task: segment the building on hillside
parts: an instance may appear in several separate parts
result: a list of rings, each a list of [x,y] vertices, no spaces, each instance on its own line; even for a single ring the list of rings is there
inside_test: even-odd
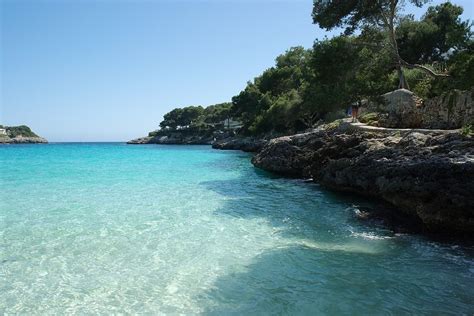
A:
[[[233,118],[228,118],[221,122],[224,126],[225,129],[229,129],[233,130],[241,128],[244,125],[239,121],[231,119]]]
[[[0,135],[7,135],[6,129],[2,128],[0,128]]]

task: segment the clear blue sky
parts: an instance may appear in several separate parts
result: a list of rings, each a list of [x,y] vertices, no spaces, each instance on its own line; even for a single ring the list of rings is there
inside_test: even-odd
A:
[[[312,0],[291,0],[283,1],[259,0],[211,1],[117,1],[57,0],[53,1],[31,0],[1,0],[1,42],[0,123],[6,125],[27,124],[36,132],[52,141],[122,141],[144,135],[149,131],[156,129],[164,113],[175,107],[190,105],[206,105],[228,101],[242,89],[247,82],[272,65],[276,56],[292,46],[311,47],[315,38],[323,38],[327,33],[313,25],[311,19]],[[465,6],[465,18],[472,18],[474,0],[459,0],[453,2]]]

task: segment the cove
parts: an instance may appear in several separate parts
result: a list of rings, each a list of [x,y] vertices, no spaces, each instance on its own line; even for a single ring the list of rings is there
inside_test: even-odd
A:
[[[57,144],[0,146],[1,171],[0,176],[0,313],[11,314],[115,313],[254,314],[361,314],[471,314],[474,310],[474,249],[470,246],[436,242],[420,236],[394,233],[384,227],[360,222],[355,215],[359,205],[366,202],[328,192],[313,184],[277,177],[253,167],[250,162],[251,155],[237,151],[216,151],[207,146],[177,146],[167,145],[131,146],[120,143]]]

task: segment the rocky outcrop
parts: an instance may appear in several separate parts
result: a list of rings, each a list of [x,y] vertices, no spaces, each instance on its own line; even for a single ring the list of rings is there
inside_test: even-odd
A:
[[[127,144],[166,144],[189,145],[211,145],[218,141],[226,139],[229,140],[234,138],[236,134],[232,131],[212,130],[181,129],[182,130],[174,130],[170,131],[164,130],[153,132],[148,136],[128,141]]]
[[[440,96],[425,100],[418,98],[413,92],[403,89],[396,90],[383,95],[385,102],[381,103],[368,102],[361,112],[377,113],[378,119],[378,126],[400,128],[415,128],[448,129],[459,128],[465,125],[474,124],[474,102],[473,98],[474,92],[474,88],[467,91],[454,90],[446,93]]]
[[[149,136],[136,139],[128,141],[127,144],[164,144],[195,145],[209,145],[213,143],[214,137],[209,136],[191,135],[185,135],[178,133],[167,135]]]
[[[0,144],[22,144],[43,143],[47,143],[47,140],[39,136],[32,131],[29,127],[25,125],[15,126],[6,126],[0,125]]]
[[[28,137],[18,136],[13,138],[7,137],[0,137],[0,144],[24,144],[43,143],[47,143],[49,142],[45,139],[41,137]]]
[[[241,150],[247,152],[257,152],[261,150],[267,142],[267,140],[248,137],[232,137],[218,140],[212,144],[212,147],[216,149],[227,150]]]
[[[311,133],[299,134],[272,139],[262,149],[257,155],[252,158],[252,163],[257,167],[283,175],[293,177],[309,177],[309,167],[311,163],[311,157],[314,150],[322,145],[321,140],[322,132],[315,132]]]
[[[127,142],[127,144],[149,144],[151,139],[153,138],[151,137],[143,137],[135,139],[134,139]]]
[[[217,131],[210,134],[204,134],[204,135],[189,133],[181,133],[179,132],[169,133],[165,135],[162,134],[154,136],[149,136],[135,139],[127,142],[129,144],[168,144],[191,145],[212,145],[212,148],[226,150],[240,150],[248,152],[256,152],[262,149],[267,142],[266,140],[258,138],[237,136],[230,132]]]
[[[394,206],[402,213],[419,219],[427,231],[450,234],[454,233],[474,236],[474,139],[460,134],[443,132],[423,133],[412,131],[381,133],[354,128],[349,124],[343,124],[340,128],[329,130],[320,130],[310,133],[275,139],[270,142],[251,160],[257,167],[285,175],[300,177],[310,177],[325,187],[340,191],[352,192],[382,199]]]

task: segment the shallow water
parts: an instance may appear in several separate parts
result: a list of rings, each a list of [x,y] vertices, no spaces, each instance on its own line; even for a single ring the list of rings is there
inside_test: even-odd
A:
[[[358,201],[322,190],[316,185],[276,177],[251,167],[248,154],[235,151],[217,151],[205,146],[134,146],[122,144],[50,144],[0,146],[0,313],[16,314],[72,313],[85,314],[107,313],[264,314],[427,314],[472,314],[474,310],[474,257],[472,248],[451,244],[434,242],[418,236],[395,235],[383,228],[358,221],[354,215]]]

